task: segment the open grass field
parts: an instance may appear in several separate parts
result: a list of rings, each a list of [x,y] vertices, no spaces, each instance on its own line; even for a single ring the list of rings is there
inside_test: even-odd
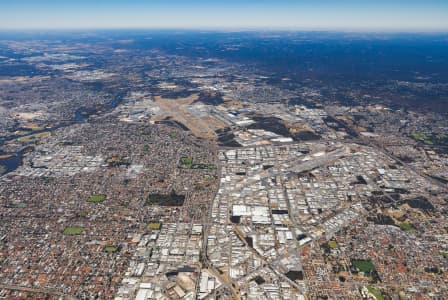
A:
[[[371,293],[376,299],[377,300],[384,300],[384,299],[380,291],[377,290],[370,286],[366,286],[366,287],[370,294]]]
[[[94,203],[100,203],[106,200],[107,196],[103,194],[93,194],[95,195],[91,195],[87,201],[87,202]]]
[[[75,226],[71,227],[66,227],[63,232],[64,235],[77,235],[81,234],[86,230],[82,227]]]
[[[371,260],[352,260],[352,265],[360,271],[366,273],[367,273],[371,272],[375,270],[375,268]]]
[[[118,246],[113,245],[109,245],[105,247],[104,250],[105,252],[110,253],[114,253],[118,251]]]
[[[193,164],[193,159],[190,157],[182,157],[180,160],[180,168],[185,169],[192,169],[209,170],[213,170],[217,168],[216,165],[212,164],[194,163]]]
[[[149,223],[147,226],[148,229],[157,230],[159,230],[161,227],[161,223]]]
[[[193,158],[189,157],[182,157],[180,160],[181,168],[190,169],[192,167],[193,163]]]

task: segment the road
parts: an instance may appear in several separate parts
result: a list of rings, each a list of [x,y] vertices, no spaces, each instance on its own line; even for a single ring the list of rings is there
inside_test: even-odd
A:
[[[10,290],[24,292],[35,294],[40,294],[51,295],[60,297],[60,299],[69,300],[75,300],[76,298],[72,296],[64,294],[55,290],[44,288],[34,288],[15,285],[0,284],[0,289]]]
[[[208,269],[227,289],[231,291],[232,295],[232,299],[240,299],[238,290],[234,287],[232,282],[228,282],[225,278],[222,277],[220,273],[213,265],[208,258],[207,253],[207,246],[209,233],[211,224],[213,226],[212,219],[213,203],[218,193],[220,187],[222,166],[220,161],[218,160],[217,164],[218,182],[218,186],[215,192],[212,202],[209,207],[207,218],[207,222],[203,223],[203,239],[202,248],[200,254],[201,261],[204,268],[208,268]],[[196,295],[199,295],[198,290],[197,291]],[[200,287],[197,285],[197,289]]]

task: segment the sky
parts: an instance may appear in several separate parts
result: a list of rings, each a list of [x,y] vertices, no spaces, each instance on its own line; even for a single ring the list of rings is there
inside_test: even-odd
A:
[[[227,0],[223,1],[207,0],[72,0],[0,0],[0,30],[17,29],[96,29],[119,28],[123,29],[134,28],[217,29],[312,30],[375,31],[439,31],[448,32],[448,0],[247,0]]]

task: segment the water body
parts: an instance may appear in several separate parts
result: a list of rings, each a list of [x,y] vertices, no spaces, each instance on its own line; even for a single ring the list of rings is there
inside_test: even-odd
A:
[[[7,154],[6,155],[10,154],[13,155],[9,158],[4,159],[0,159],[0,175],[3,175],[13,171],[19,167],[22,163],[22,159],[24,151],[22,150],[16,153],[4,153],[0,154],[1,155]]]
[[[93,114],[91,113],[89,114],[86,110],[78,109],[75,113],[75,120],[76,122],[81,123],[87,120],[90,114]]]

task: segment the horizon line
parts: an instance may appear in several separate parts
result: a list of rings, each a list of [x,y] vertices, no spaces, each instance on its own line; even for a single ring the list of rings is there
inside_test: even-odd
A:
[[[20,27],[0,28],[0,32],[5,32],[12,31],[16,32],[21,31],[39,31],[52,32],[75,31],[115,31],[134,30],[138,31],[147,30],[178,31],[204,31],[227,32],[311,32],[323,32],[346,33],[429,33],[427,34],[436,33],[440,34],[444,33],[448,33],[448,28],[379,28],[375,27],[355,28],[348,28],[342,27],[338,28],[318,27],[261,27],[257,26],[251,27],[250,26],[244,27],[237,26],[233,27],[229,26],[211,26],[197,27],[199,26],[185,27],[149,26],[147,27],[132,26],[128,27],[58,27]]]

